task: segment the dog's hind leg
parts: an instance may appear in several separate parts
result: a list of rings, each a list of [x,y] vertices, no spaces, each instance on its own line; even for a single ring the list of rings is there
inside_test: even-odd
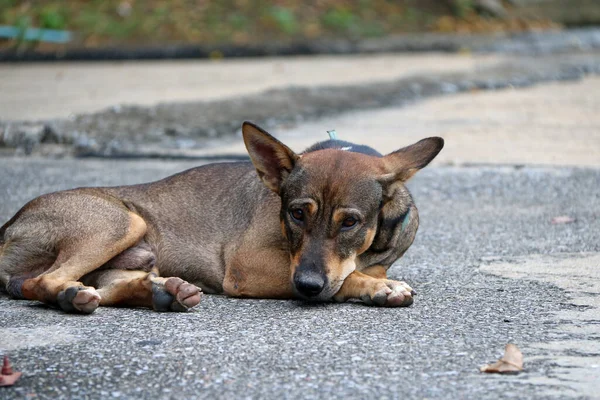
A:
[[[35,278],[25,280],[22,286],[22,293],[25,298],[50,303],[57,303],[64,311],[73,312],[91,313],[97,308],[100,302],[100,296],[93,287],[86,287],[78,280],[84,275],[98,268],[117,255],[140,240],[146,231],[146,225],[142,218],[133,213],[129,213],[130,223],[126,234],[116,241],[108,240],[105,235],[93,236],[76,241],[72,245],[61,248],[55,261],[49,271]]]
[[[98,293],[101,297],[100,305],[104,306],[125,307],[143,307],[152,308],[157,311],[185,311],[199,304],[202,292],[199,288],[176,277],[164,278],[158,276],[156,268],[150,272],[130,270],[110,270],[95,271],[82,278],[83,283],[98,288]]]
[[[98,198],[91,199],[87,198],[88,202],[98,202],[90,213],[73,213],[73,219],[54,227],[58,233],[50,242],[55,248],[56,258],[50,268],[37,277],[25,280],[21,287],[21,293],[24,298],[59,305],[64,311],[71,312],[92,313],[100,304],[100,296],[93,287],[86,287],[78,280],[83,276],[95,270],[125,250],[139,242],[146,232],[146,224],[140,216],[121,207],[117,207]],[[44,209],[33,215],[37,225],[47,224],[44,219],[49,210]],[[27,220],[15,226],[15,231],[27,231]],[[86,199],[79,199],[78,203],[70,202],[71,207],[81,205]],[[44,232],[52,229],[53,225],[46,225]]]

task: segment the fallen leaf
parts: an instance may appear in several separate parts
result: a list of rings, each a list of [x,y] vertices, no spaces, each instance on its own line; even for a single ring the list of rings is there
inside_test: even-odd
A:
[[[22,373],[20,372],[15,372],[9,375],[0,375],[0,387],[3,386],[12,386],[20,377]]]
[[[575,219],[571,217],[567,216],[559,216],[552,218],[551,223],[554,224],[566,224],[570,223],[575,222]]]
[[[3,364],[0,373],[0,386],[12,386],[20,377],[22,373],[20,372],[14,372],[10,363],[7,356],[5,355],[3,360]]]
[[[480,372],[491,373],[517,373],[523,370],[523,357],[521,352],[516,345],[512,344],[507,344],[505,348],[505,352],[503,357],[498,361],[492,364],[488,364],[480,368]]]

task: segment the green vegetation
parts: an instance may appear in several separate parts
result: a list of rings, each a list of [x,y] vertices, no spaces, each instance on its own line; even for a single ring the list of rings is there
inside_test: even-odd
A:
[[[474,5],[472,0],[454,0],[452,3],[452,10],[454,14],[458,17],[463,18],[467,16],[471,13],[472,13],[474,9]]]
[[[376,37],[398,33],[430,30],[447,31],[500,30],[507,26],[525,28],[527,25],[507,25],[506,21],[487,19],[476,15],[472,0],[312,0],[307,1],[291,0],[104,0],[42,0],[34,1],[0,0],[0,25],[16,26],[23,30],[29,27],[68,30],[75,32],[76,42],[71,45],[92,47],[108,45],[187,43],[217,44],[224,43],[245,44],[269,41],[303,40],[326,37],[332,38],[341,37],[356,39],[366,37]],[[5,41],[4,46],[12,44]]]

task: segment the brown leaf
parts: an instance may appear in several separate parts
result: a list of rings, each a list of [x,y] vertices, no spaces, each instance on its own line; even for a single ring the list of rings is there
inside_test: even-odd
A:
[[[20,377],[22,373],[20,372],[15,372],[9,375],[0,375],[0,387],[3,386],[12,386]]]
[[[0,386],[11,386],[21,377],[21,372],[14,372],[6,354],[3,359],[3,363],[0,372]]]
[[[575,222],[575,219],[571,217],[567,216],[559,216],[552,218],[551,223],[554,224],[566,224],[570,223]]]
[[[516,345],[512,344],[507,344],[505,348],[505,352],[503,357],[498,361],[494,363],[483,366],[480,369],[481,372],[492,373],[517,373],[523,370],[523,357],[521,352]]]

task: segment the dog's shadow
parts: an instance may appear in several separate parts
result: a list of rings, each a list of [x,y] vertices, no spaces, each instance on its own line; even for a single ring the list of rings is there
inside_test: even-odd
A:
[[[333,301],[315,301],[295,299],[291,301],[292,305],[296,308],[303,309],[318,309],[322,308],[343,307],[351,307],[374,308],[380,308],[378,307],[374,307],[363,302],[358,300],[351,299],[345,302],[341,303]]]

